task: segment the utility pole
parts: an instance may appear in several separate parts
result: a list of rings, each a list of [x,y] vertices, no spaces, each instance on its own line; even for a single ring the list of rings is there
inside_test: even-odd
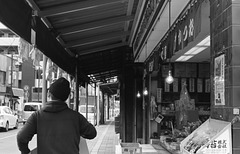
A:
[[[40,93],[40,74],[41,76],[40,70],[40,66],[38,66],[37,72],[38,82],[37,80],[38,84],[38,88],[37,86],[38,92],[38,103],[40,100],[39,101]]]
[[[11,91],[12,91],[13,83],[13,52],[11,52],[11,76],[10,81],[11,79],[10,84],[10,85]],[[10,94],[10,105],[9,103],[10,107],[10,109],[12,104],[13,106],[13,92],[12,92]]]

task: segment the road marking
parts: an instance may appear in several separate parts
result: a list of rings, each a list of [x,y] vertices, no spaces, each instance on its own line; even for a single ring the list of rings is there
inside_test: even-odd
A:
[[[12,134],[14,135],[10,135],[5,137],[0,138],[0,140],[8,138],[15,136],[16,136],[16,134]]]

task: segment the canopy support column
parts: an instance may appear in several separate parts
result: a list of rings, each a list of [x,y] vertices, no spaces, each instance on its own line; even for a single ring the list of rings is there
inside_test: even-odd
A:
[[[77,111],[78,111],[79,105],[79,84],[78,71],[79,73],[77,62],[76,60],[76,66],[75,70],[76,68],[75,73],[75,84],[76,82],[75,86],[74,99],[74,110]]]
[[[43,73],[42,78],[43,82],[41,83],[43,83],[42,88],[42,103],[44,107],[47,100],[47,89],[46,74],[46,68],[47,58],[43,53]]]

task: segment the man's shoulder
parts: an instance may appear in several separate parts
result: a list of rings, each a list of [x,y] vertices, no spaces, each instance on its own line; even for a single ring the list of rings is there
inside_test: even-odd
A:
[[[74,110],[70,108],[66,109],[67,111],[68,112],[69,112],[76,115],[80,115],[80,113],[79,112]]]

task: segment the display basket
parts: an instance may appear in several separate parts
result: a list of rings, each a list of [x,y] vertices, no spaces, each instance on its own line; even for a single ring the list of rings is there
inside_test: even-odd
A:
[[[219,120],[211,119],[211,118],[207,120],[180,143],[180,150],[182,154],[232,154],[232,149],[231,128],[231,123],[229,122]]]

